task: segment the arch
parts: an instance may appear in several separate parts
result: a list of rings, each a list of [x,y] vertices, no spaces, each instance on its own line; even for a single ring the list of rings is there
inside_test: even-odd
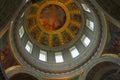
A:
[[[118,8],[119,9],[120,5],[117,4],[120,2],[120,0],[115,1],[115,0],[112,0],[112,2],[111,1],[103,1],[103,0],[90,0],[91,3],[94,4],[97,9],[104,12],[103,12],[107,17],[109,20],[110,21],[118,27],[120,28],[120,19],[119,19],[120,17],[116,17],[119,16]],[[108,8],[108,5],[109,5],[109,8]],[[108,4],[107,6],[106,4]],[[112,12],[110,12],[111,10]],[[110,7],[112,7],[110,8]],[[114,4],[114,5],[113,4]],[[117,6],[116,6],[117,5]],[[112,9],[111,9],[112,8]]]
[[[86,80],[87,77],[90,71],[91,73],[92,69],[97,68],[95,67],[100,65],[99,64],[109,63],[114,66],[115,64],[115,67],[120,68],[120,63],[119,65],[120,60],[119,56],[118,58],[114,57],[104,57],[94,60],[92,64],[90,63],[88,70],[87,68],[86,71],[84,71],[82,78],[79,80]],[[104,66],[109,68],[111,66],[104,65]],[[99,69],[96,70],[99,71]],[[93,63],[94,63],[94,64],[93,65]],[[101,68],[102,68],[102,67],[101,66]],[[104,72],[104,71],[103,70],[103,72]]]
[[[15,76],[19,76],[19,74],[22,74],[20,76],[26,74],[26,76],[30,76],[32,79],[33,80],[33,79],[38,80],[42,80],[41,76],[35,72],[35,71],[28,68],[24,67],[20,65],[16,65],[18,66],[13,66],[9,68],[5,71],[8,78],[8,79],[13,80],[11,79],[15,80],[13,78],[17,79],[16,78]]]

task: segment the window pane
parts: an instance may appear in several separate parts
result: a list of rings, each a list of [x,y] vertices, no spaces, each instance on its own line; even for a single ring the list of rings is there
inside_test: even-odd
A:
[[[94,31],[94,23],[91,21],[87,19],[86,21],[86,25],[90,30]]]
[[[71,49],[70,47],[70,51],[73,59],[74,58],[77,57],[79,54],[78,49],[77,51],[76,47],[72,47]]]
[[[85,47],[86,47],[90,44],[90,40],[87,36],[83,35],[81,39],[81,40]]]
[[[29,0],[26,0],[27,3]]]
[[[33,44],[29,41],[28,41],[25,48],[29,53],[31,53],[33,48]]]
[[[55,57],[56,63],[60,63],[65,61],[63,61],[62,53],[61,52],[57,52],[56,54],[55,52]]]
[[[90,10],[87,6],[86,4],[82,4],[83,9],[88,12],[90,12]]]
[[[24,29],[22,25],[21,28],[19,30],[19,35],[21,39],[24,34]]]
[[[39,59],[42,61],[47,61],[47,52],[40,50]]]
[[[25,16],[24,15],[24,13],[22,13],[21,17]]]

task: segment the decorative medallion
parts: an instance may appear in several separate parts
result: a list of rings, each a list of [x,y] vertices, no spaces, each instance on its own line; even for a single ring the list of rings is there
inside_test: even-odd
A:
[[[28,14],[27,13],[28,30],[29,33],[34,40],[39,44],[50,47],[62,46],[69,43],[71,41],[76,38],[76,37],[78,33],[81,29],[81,20],[80,9],[79,7],[74,0],[42,0],[44,1],[33,4],[30,8],[30,10]]]

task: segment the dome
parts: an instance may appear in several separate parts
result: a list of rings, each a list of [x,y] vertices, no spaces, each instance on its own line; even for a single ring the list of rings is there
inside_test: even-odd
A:
[[[26,28],[26,32],[28,32],[28,36],[29,34],[31,38],[34,39],[34,43],[35,42],[41,46],[50,47],[48,48],[57,47],[61,47],[68,44],[74,40],[75,40],[76,36],[80,33],[82,28],[81,23],[81,15],[82,17],[80,10],[81,12],[81,9],[79,5],[78,6],[77,1],[74,1],[72,2],[68,5],[67,1],[57,1],[54,0],[50,1],[46,1],[38,2],[34,4],[33,3],[29,9],[27,9],[26,15],[28,27]]]
[[[18,60],[19,59],[20,63],[33,69],[43,76],[52,78],[65,77],[66,77],[79,74],[85,67],[87,64],[88,66],[90,62],[101,54],[103,50],[103,46],[105,45],[106,39],[107,34],[106,33],[107,31],[104,18],[102,13],[91,6],[87,4],[82,0],[42,0],[44,1],[39,1],[33,4],[28,4],[24,6],[15,20],[11,25],[10,32],[10,43],[12,48],[13,46],[12,51],[17,54],[14,54]]]

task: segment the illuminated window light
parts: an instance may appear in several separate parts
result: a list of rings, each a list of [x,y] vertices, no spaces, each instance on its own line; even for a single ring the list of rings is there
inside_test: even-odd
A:
[[[11,23],[12,25],[14,21],[11,21]]]
[[[42,50],[40,50],[39,59],[39,60],[43,61],[47,61],[47,52]]]
[[[55,57],[56,63],[60,63],[64,62],[62,55],[62,53],[61,52],[57,52],[56,54],[55,52]]]
[[[81,40],[85,47],[86,47],[90,44],[90,40],[87,36],[83,35],[81,39]]]
[[[21,28],[19,30],[19,35],[21,39],[24,34],[24,29],[22,25]]]
[[[81,4],[84,10],[88,12],[90,12],[90,9],[88,8],[86,4]]]
[[[25,47],[26,50],[30,53],[31,53],[33,48],[33,44],[29,41],[28,41]]]
[[[25,0],[27,2],[30,0]]]
[[[87,19],[86,21],[86,25],[90,30],[94,31],[94,22],[91,21]]]
[[[22,13],[21,17],[25,16],[24,15],[24,13]]]
[[[79,54],[79,53],[75,46],[69,49],[71,53],[72,57],[73,58],[77,57]]]

